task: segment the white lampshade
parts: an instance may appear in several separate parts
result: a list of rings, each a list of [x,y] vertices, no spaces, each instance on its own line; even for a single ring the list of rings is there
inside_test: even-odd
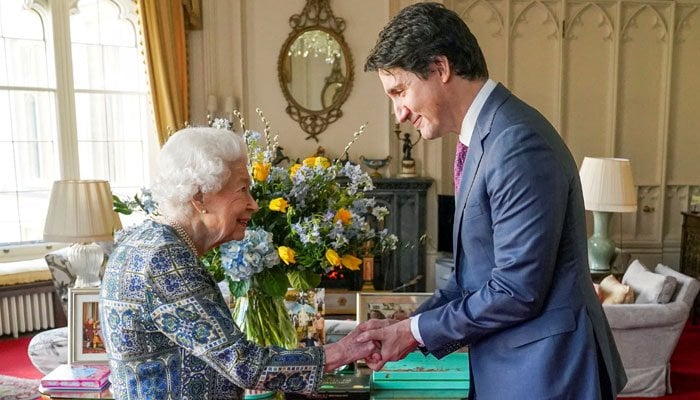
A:
[[[109,183],[105,181],[95,180],[64,180],[62,181],[55,181],[52,190],[44,230],[44,240],[49,241],[69,243],[78,243],[100,241],[111,241],[113,237],[113,231],[115,227],[115,221],[112,204],[112,195]]]
[[[637,208],[637,194],[629,160],[617,158],[597,158],[585,157],[580,169],[580,176],[586,210],[612,212],[635,212]]]

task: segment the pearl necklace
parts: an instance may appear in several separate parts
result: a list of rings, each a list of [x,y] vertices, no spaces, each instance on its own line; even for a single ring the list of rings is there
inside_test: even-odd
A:
[[[194,253],[197,256],[199,256],[198,252],[193,240],[185,230],[179,223],[168,216],[165,216],[166,223],[175,229],[175,230],[178,235]]]

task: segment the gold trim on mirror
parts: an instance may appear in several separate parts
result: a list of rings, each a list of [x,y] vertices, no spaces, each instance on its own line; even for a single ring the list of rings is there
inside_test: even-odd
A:
[[[282,47],[278,59],[278,78],[284,96],[288,103],[286,111],[308,135],[307,139],[318,140],[317,136],[325,130],[329,124],[335,121],[343,115],[341,107],[349,96],[353,81],[353,68],[352,57],[343,36],[345,21],[334,16],[328,0],[307,0],[301,14],[294,14],[289,20],[292,31]]]

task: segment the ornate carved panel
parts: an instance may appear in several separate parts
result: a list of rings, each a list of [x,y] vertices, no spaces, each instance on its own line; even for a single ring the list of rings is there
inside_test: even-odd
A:
[[[611,16],[611,3],[589,3],[576,3],[567,8],[567,15],[564,36],[564,55],[562,129],[561,133],[569,146],[576,161],[580,163],[585,156],[600,156],[612,154],[612,144],[614,117],[614,77],[612,73],[615,56],[616,33]]]
[[[509,76],[510,88],[536,108],[557,128],[559,124],[560,70],[561,34],[559,22],[561,18],[561,2],[529,1],[513,1],[511,5],[512,9],[510,33]]]
[[[700,50],[700,5],[679,4],[676,10],[676,21],[673,47],[674,57],[672,66],[669,117],[669,130],[667,175],[669,183],[680,184],[700,184],[700,175],[697,168],[688,168],[689,161],[697,159],[700,146],[700,113],[698,107],[697,99],[700,92],[700,77],[697,61]]]
[[[621,4],[622,9],[621,22],[621,40],[619,54],[619,84],[617,138],[615,154],[632,160],[632,164],[637,184],[644,185],[657,185],[661,183],[663,162],[662,155],[658,150],[664,146],[664,113],[669,44],[668,17],[669,6],[625,2]]]
[[[507,23],[507,1],[496,1],[478,0],[476,1],[455,1],[454,9],[467,24],[472,32],[477,38],[486,59],[491,78],[497,81],[506,82],[507,48],[507,38],[509,30]]]

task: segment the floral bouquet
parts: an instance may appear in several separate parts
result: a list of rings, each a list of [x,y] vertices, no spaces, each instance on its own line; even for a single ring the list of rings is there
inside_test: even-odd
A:
[[[359,270],[363,257],[372,256],[394,250],[398,241],[395,235],[374,229],[372,221],[382,221],[388,213],[387,208],[377,206],[373,198],[365,198],[364,193],[374,188],[371,179],[360,167],[349,162],[331,161],[323,157],[311,157],[285,167],[273,164],[278,138],[271,138],[269,124],[258,108],[258,113],[266,126],[263,134],[247,129],[243,118],[237,112],[249,154],[249,168],[252,178],[252,193],[260,208],[253,216],[243,241],[226,243],[218,248],[219,257],[214,257],[209,266],[218,277],[224,276],[228,279],[233,295],[241,296],[253,286],[271,296],[283,296],[289,287],[305,291],[318,286],[322,275],[343,268]],[[364,131],[364,124],[346,147],[344,155]],[[226,120],[216,120],[215,126],[230,127]]]
[[[232,293],[237,299],[234,314],[238,323],[250,338],[263,345],[277,344],[292,348],[296,343],[294,328],[284,309],[283,297],[290,287],[300,290],[307,290],[318,286],[322,275],[343,269],[359,270],[364,257],[371,257],[396,249],[398,238],[386,230],[376,231],[373,222],[381,221],[388,213],[387,209],[376,204],[373,198],[365,198],[364,193],[374,188],[371,178],[357,165],[337,160],[333,162],[323,157],[311,157],[287,166],[275,165],[273,161],[277,152],[277,137],[271,137],[269,124],[258,108],[258,113],[265,126],[262,134],[246,128],[244,118],[236,112],[249,153],[249,169],[252,179],[251,191],[260,208],[253,216],[243,240],[222,244],[205,263],[218,279],[226,278]],[[343,157],[364,131],[364,124],[345,148]],[[225,120],[215,120],[214,127],[231,128],[230,123]]]

